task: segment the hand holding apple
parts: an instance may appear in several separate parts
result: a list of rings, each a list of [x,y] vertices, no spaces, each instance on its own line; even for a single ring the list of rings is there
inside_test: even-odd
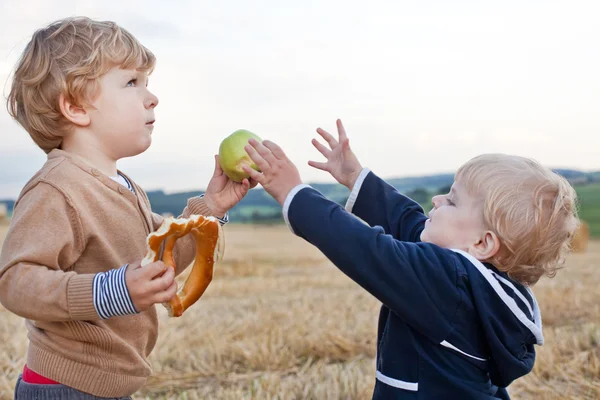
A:
[[[279,146],[273,142],[266,140],[261,143],[255,139],[249,139],[249,144],[245,146],[245,150],[257,166],[261,172],[255,170],[246,165],[242,166],[243,170],[249,175],[251,179],[261,184],[267,193],[269,193],[278,203],[282,205],[290,191],[296,186],[302,183],[299,173],[296,167]]]

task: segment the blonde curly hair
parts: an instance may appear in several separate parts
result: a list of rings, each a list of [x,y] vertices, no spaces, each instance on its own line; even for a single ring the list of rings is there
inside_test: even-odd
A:
[[[552,278],[564,262],[564,258],[569,249],[571,239],[578,226],[576,192],[566,179],[535,161],[524,157],[500,154],[486,154],[471,159],[458,170],[455,177],[456,181],[464,185],[471,194],[482,199],[484,219],[486,226],[497,235],[501,244],[499,252],[489,261],[498,269],[507,273],[512,279],[527,285],[533,285],[544,275]]]
[[[86,106],[97,93],[98,79],[110,69],[116,66],[126,69],[137,69],[151,73],[155,64],[155,56],[130,33],[113,22],[107,21],[97,21],[84,17],[74,17],[57,21],[35,32],[18,61],[7,102],[7,107],[11,116],[19,122],[30,135],[36,144],[47,153],[60,146],[64,135],[69,131],[69,123],[60,110],[59,100],[61,95],[71,102],[80,106]]]

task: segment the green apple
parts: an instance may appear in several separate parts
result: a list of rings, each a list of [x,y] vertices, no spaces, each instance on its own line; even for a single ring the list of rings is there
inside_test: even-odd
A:
[[[259,172],[259,169],[243,148],[248,144],[248,139],[253,138],[260,142],[263,142],[257,135],[247,130],[241,129],[235,131],[221,142],[219,149],[219,162],[222,169],[229,178],[236,182],[240,182],[249,177],[247,173],[243,171],[242,166],[246,165]]]

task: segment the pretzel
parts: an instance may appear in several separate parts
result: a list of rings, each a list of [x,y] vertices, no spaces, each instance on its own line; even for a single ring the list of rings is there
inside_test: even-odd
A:
[[[189,233],[195,238],[196,254],[192,268],[183,286],[169,302],[163,304],[171,317],[178,317],[201,297],[212,280],[214,266],[222,258],[224,250],[224,243],[221,225],[216,218],[199,215],[193,215],[188,218],[177,218],[169,217],[164,219],[158,230],[148,235],[147,240],[147,254],[140,264],[143,266],[159,260],[161,244],[165,243],[162,255],[162,260],[167,267],[175,268],[175,263],[173,255],[174,247],[177,240]]]

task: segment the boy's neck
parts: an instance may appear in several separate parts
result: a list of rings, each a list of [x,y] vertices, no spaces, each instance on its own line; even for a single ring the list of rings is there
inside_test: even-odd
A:
[[[98,170],[102,173],[108,176],[117,176],[117,168],[116,161],[107,155],[99,148],[92,143],[74,140],[71,140],[72,137],[66,136],[63,141],[61,147],[62,150],[76,156],[81,159],[90,166]]]

